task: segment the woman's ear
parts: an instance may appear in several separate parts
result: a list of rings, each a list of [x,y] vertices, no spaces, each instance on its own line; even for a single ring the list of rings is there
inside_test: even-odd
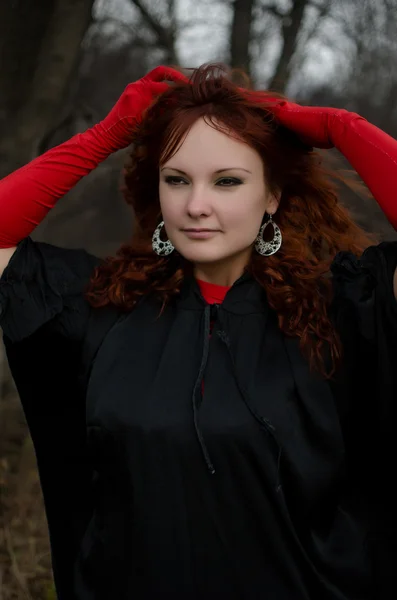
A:
[[[279,190],[275,192],[270,192],[268,197],[267,202],[266,212],[271,215],[275,214],[279,206],[281,195],[281,190]]]

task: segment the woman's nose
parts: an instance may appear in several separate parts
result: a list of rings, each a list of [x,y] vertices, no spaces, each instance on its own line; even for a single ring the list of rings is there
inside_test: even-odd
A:
[[[209,193],[206,189],[202,187],[201,188],[192,188],[189,195],[187,205],[187,210],[190,216],[197,217],[203,215],[207,215],[211,213],[211,207]]]

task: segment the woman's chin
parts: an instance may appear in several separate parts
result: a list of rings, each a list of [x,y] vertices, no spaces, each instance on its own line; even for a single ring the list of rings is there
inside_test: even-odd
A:
[[[215,263],[223,260],[228,257],[219,252],[214,251],[214,249],[203,249],[205,248],[197,249],[183,247],[179,247],[181,248],[177,248],[178,252],[187,260],[194,263]]]
[[[212,257],[200,255],[196,254],[198,255],[185,256],[185,257],[188,261],[193,263],[196,264],[215,264],[220,262],[224,260],[225,258],[226,257],[216,256],[210,256]]]

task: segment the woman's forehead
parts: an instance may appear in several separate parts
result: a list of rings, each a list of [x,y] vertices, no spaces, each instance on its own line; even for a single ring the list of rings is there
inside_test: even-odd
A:
[[[178,169],[185,170],[183,165],[197,169],[204,167],[213,171],[234,167],[244,168],[248,170],[252,169],[255,163],[259,165],[261,161],[257,152],[246,143],[238,139],[233,135],[207,124],[204,119],[200,119],[192,126],[182,141],[177,150],[168,160],[163,163],[162,167],[168,166],[172,166]]]

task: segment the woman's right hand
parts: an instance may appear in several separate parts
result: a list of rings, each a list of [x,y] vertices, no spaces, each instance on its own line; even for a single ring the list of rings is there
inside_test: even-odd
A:
[[[170,85],[166,81],[175,83],[182,82],[186,83],[188,80],[183,74],[170,67],[160,66],[155,68],[142,78],[135,82],[128,85],[119,99],[108,115],[95,127],[104,139],[106,143],[110,145],[109,150],[113,152],[128,146],[131,142],[132,134],[136,125],[141,119],[144,112],[158,96],[169,89]]]
[[[58,201],[62,197],[83,177],[93,170],[112,153],[129,145],[136,125],[140,120],[144,111],[148,108],[155,98],[169,88],[168,82],[188,81],[185,76],[171,68],[160,66],[149,72],[146,76],[134,83],[128,85],[116,104],[105,119],[85,132],[76,135],[62,144],[52,148],[23,167],[15,171],[0,181],[0,249],[7,249],[7,252],[1,251],[0,270],[6,265],[12,252],[20,241],[29,235]]]

